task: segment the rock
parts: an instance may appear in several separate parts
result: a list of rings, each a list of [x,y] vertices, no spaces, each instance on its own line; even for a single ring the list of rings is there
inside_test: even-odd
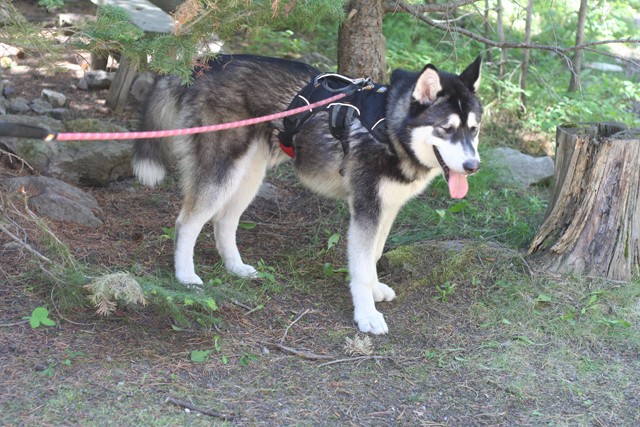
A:
[[[132,144],[131,140],[119,141],[110,140],[104,141],[54,141],[46,142],[41,140],[4,137],[0,140],[0,146],[4,145],[9,150],[22,158],[43,175],[52,176],[73,184],[80,184],[94,186],[103,186],[113,181],[131,177],[132,173],[130,165],[132,150]],[[62,122],[46,116],[30,116],[8,115],[3,117],[3,121],[28,124],[47,128],[56,133],[65,132],[121,132],[127,130],[114,124],[93,119],[81,119],[66,121],[66,126]]]
[[[0,97],[0,115],[6,115],[7,113],[7,103],[8,103],[6,99],[2,97]]]
[[[79,13],[59,13],[58,16],[58,27],[71,27],[80,28],[86,25],[91,22],[96,22],[96,16],[94,15]],[[70,1],[68,0],[64,3],[70,3]]]
[[[52,105],[44,99],[37,98],[33,100],[32,100],[29,106],[31,110],[38,114],[43,115],[48,114],[52,109]]]
[[[27,100],[21,97],[17,97],[9,100],[9,104],[7,106],[7,111],[11,113],[17,114],[30,112],[31,110]]]
[[[138,102],[143,102],[145,99],[147,94],[153,85],[155,79],[155,75],[150,72],[145,72],[138,74],[132,85],[130,93]]]
[[[54,91],[49,89],[43,89],[41,93],[41,98],[49,103],[54,108],[60,108],[65,107],[67,100],[65,95],[59,92]]]
[[[112,72],[107,72],[103,70],[91,70],[86,72],[83,78],[81,78],[77,85],[77,89],[95,91],[109,88],[116,73]]]
[[[55,178],[39,176],[29,176],[25,177],[10,178],[0,182],[9,192],[16,192],[23,187],[28,196],[28,204],[31,209],[38,214],[57,221],[63,221],[76,223],[88,227],[96,228],[102,225],[102,221],[95,215],[93,211],[102,212],[95,198],[91,195],[77,188]]]
[[[272,184],[267,182],[263,182],[257,194],[257,197],[264,199],[271,202],[277,203],[278,199],[278,191],[276,186]]]
[[[522,153],[515,149],[504,147],[499,147],[491,150],[483,156],[484,162],[490,167],[498,171],[498,176],[501,181],[508,184],[515,184],[520,187],[525,188],[535,184],[540,184],[553,177],[554,171],[554,163],[550,156],[535,157]]]
[[[64,108],[54,108],[50,110],[48,114],[52,117],[58,120],[65,120],[69,117],[70,113],[68,109]]]
[[[9,85],[9,82],[5,80],[4,82],[3,80],[2,94],[5,98],[10,99],[16,97],[17,95],[15,88]]]

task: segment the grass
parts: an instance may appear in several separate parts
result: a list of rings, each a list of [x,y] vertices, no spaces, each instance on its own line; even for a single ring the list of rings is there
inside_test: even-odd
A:
[[[533,239],[546,208],[546,189],[524,190],[502,186],[497,178],[498,171],[489,167],[483,167],[482,171],[469,179],[469,192],[466,198],[460,201],[452,201],[449,197],[445,182],[439,178],[425,194],[409,203],[401,212],[389,241],[393,245],[408,244],[425,240],[467,238],[500,242],[514,248],[521,248]]]
[[[236,415],[241,425],[346,425],[639,425],[640,363],[640,280],[618,283],[592,278],[548,275],[527,264],[520,253],[534,235],[546,208],[546,188],[514,189],[496,184],[496,171],[486,167],[470,180],[469,196],[463,201],[450,201],[444,181],[439,179],[425,194],[404,208],[391,234],[387,254],[380,266],[381,279],[399,294],[395,302],[377,304],[391,327],[390,335],[371,337],[372,358],[353,360],[344,350],[347,339],[356,340],[345,273],[326,274],[326,263],[336,270],[346,265],[347,206],[313,198],[296,187],[289,168],[278,168],[270,177],[293,194],[294,201],[247,212],[252,227],[238,232],[243,254],[254,265],[261,259],[262,282],[247,281],[228,276],[218,261],[208,228],[198,243],[197,266],[206,284],[199,293],[176,282],[171,272],[171,216],[152,230],[136,224],[134,216],[113,235],[105,234],[100,254],[92,256],[46,232],[46,223],[30,223],[24,226],[40,238],[38,248],[55,263],[41,271],[42,264],[34,262],[21,277],[10,277],[0,294],[10,318],[20,318],[45,305],[57,326],[32,329],[27,324],[0,328],[1,424],[50,425],[225,425],[225,421],[189,412],[165,400],[170,395],[198,406]],[[121,305],[111,318],[96,317],[83,287],[91,277],[124,267],[108,264],[122,237],[144,229],[145,237],[126,259],[150,303],[144,308]],[[415,26],[394,26],[411,32],[404,45],[390,39],[392,62],[443,60],[426,50],[407,55],[416,40],[429,47],[429,38]],[[176,197],[173,182],[144,199],[144,208],[159,214]],[[513,145],[514,131],[496,123],[488,131],[494,145]],[[273,345],[281,342],[292,348],[331,358],[332,366],[286,352]],[[310,49],[297,35],[282,33],[275,42],[287,49]],[[194,351],[210,351],[210,357],[196,363],[190,359]],[[107,217],[122,216],[122,210],[109,211],[111,202],[104,207]],[[134,198],[120,207],[137,205]],[[248,309],[227,302],[236,300]]]

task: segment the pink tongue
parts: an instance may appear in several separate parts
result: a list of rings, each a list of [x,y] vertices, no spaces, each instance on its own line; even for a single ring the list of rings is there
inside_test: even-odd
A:
[[[465,197],[468,191],[467,175],[455,172],[450,169],[448,184],[451,198],[460,199]]]

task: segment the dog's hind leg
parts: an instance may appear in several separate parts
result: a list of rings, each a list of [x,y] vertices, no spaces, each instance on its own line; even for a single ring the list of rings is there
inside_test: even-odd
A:
[[[263,144],[254,142],[245,156],[238,163],[238,167],[230,181],[238,184],[226,199],[227,202],[217,216],[213,218],[214,231],[217,250],[224,263],[225,267],[228,271],[241,277],[250,278],[256,277],[257,273],[255,268],[243,262],[236,243],[236,233],[241,215],[246,209],[254,198],[258,191],[266,173],[268,155]]]
[[[175,276],[181,283],[198,285],[204,283],[201,279],[195,272],[194,260],[193,259],[195,246],[197,238],[206,222],[209,221],[216,211],[215,203],[198,204],[186,199],[176,221],[175,232],[175,251],[174,256]]]
[[[189,191],[191,180],[183,183],[186,196],[180,213],[176,222],[175,275],[180,282],[190,284],[203,284],[202,280],[195,272],[193,256],[197,238],[206,222],[212,219],[217,250],[228,271],[243,277],[255,277],[256,269],[243,263],[236,245],[236,232],[240,217],[257,192],[266,172],[267,162],[266,149],[262,143],[254,141],[243,156],[235,161],[233,166],[220,182],[204,185],[200,182],[198,191]]]

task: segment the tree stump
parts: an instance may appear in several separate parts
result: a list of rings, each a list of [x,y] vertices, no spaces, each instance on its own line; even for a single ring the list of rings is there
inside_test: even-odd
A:
[[[529,248],[529,254],[536,263],[548,271],[560,273],[574,273],[627,281],[640,274],[640,128],[624,131],[625,127],[615,123],[592,123],[573,126],[562,126],[557,129],[556,161],[553,188],[543,223]]]

